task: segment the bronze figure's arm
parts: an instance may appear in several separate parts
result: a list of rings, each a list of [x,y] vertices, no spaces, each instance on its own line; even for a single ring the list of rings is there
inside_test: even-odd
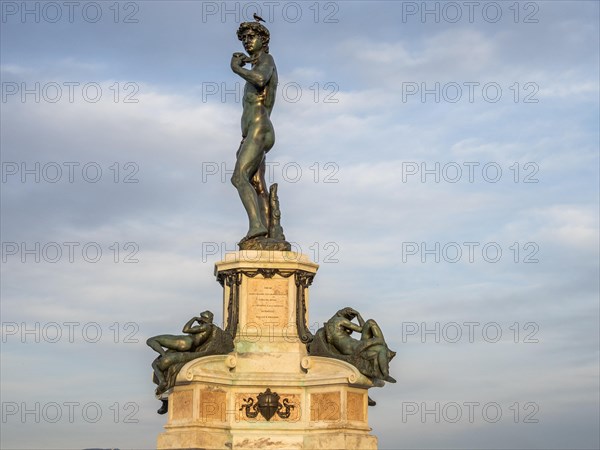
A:
[[[252,69],[246,69],[242,66],[248,62],[248,61],[243,53],[234,53],[232,57],[231,66],[234,73],[235,73],[251,84],[260,89],[264,88],[270,80],[275,67],[273,59],[271,55],[265,54],[256,64]]]

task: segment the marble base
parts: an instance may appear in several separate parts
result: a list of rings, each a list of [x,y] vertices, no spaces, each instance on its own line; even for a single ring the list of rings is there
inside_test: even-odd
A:
[[[157,449],[247,449],[267,448],[279,449],[377,449],[377,438],[369,434],[367,390],[374,385],[353,366],[340,360],[307,355],[305,341],[311,337],[306,325],[308,306],[308,288],[318,268],[306,256],[292,252],[247,250],[227,254],[225,260],[216,264],[215,275],[224,288],[224,328],[234,336],[235,351],[227,355],[202,357],[186,364],[178,374],[175,386],[169,397],[168,421],[158,439]],[[256,400],[268,388],[279,395],[279,401],[293,406],[288,417],[281,417],[276,413],[268,420],[260,414],[248,418],[246,405]]]
[[[189,363],[180,370],[174,390],[169,396],[169,410],[166,431],[159,436],[157,448],[164,449],[201,448],[212,449],[248,449],[261,448],[296,449],[377,449],[377,439],[369,434],[367,389],[372,386],[371,382],[350,365],[344,362],[327,358],[304,356],[295,371],[280,372],[267,368],[257,358],[257,364],[251,363],[255,358],[244,355],[245,363],[240,369],[237,363],[242,359],[240,354],[232,353],[228,355],[204,357]],[[268,422],[261,414],[253,418],[247,416],[244,406],[248,398],[257,398],[267,387],[294,406],[288,418],[281,418],[275,414]]]

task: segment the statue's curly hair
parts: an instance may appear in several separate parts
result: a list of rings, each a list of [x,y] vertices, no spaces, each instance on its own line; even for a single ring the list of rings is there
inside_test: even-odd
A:
[[[343,317],[348,318],[351,316],[355,317],[356,316],[352,307],[346,307],[341,309],[336,313],[339,316]]]
[[[250,30],[255,32],[262,38],[264,51],[269,54],[269,49],[270,33],[268,29],[260,23],[256,22],[242,22],[237,31],[237,36],[240,41],[242,36],[245,31]]]
[[[208,311],[203,311],[199,316],[207,319],[212,323],[214,316],[212,312],[207,310]]]

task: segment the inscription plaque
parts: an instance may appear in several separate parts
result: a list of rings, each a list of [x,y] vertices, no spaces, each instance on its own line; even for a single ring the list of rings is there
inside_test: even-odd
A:
[[[289,318],[288,299],[289,279],[272,278],[268,279],[262,278],[252,278],[248,280],[248,297],[247,319],[248,325],[252,324],[257,326],[262,329],[282,329],[288,324]]]

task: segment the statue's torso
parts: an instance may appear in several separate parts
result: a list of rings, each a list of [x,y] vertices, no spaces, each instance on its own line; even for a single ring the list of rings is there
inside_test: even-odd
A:
[[[275,101],[278,78],[277,71],[271,55],[265,54],[262,61],[257,64],[268,64],[273,66],[273,70],[270,79],[264,87],[260,88],[249,82],[247,82],[244,89],[243,102],[242,127],[242,136],[247,136],[251,128],[256,127],[262,128],[265,132],[274,130],[270,121],[270,117]]]

